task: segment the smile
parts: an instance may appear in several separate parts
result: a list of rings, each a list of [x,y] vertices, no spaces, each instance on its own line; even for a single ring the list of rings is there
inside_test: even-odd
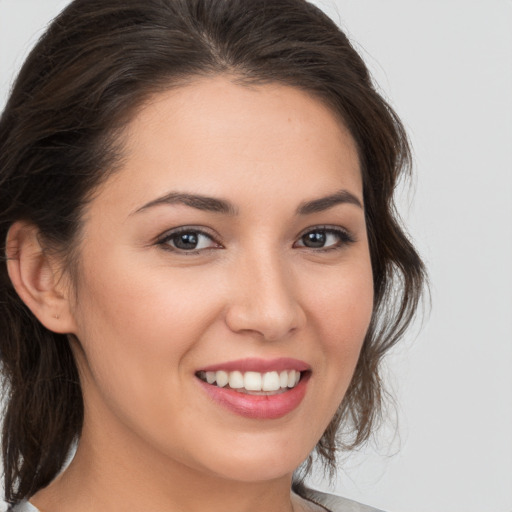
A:
[[[220,371],[204,371],[198,372],[197,376],[204,382],[222,388],[227,387],[238,391],[242,393],[253,394],[260,394],[281,393],[293,388],[298,384],[301,378],[301,372],[294,369],[279,371],[272,371],[263,373],[252,371],[243,372],[238,370],[232,371],[218,370]]]
[[[264,420],[278,419],[291,413],[298,408],[306,394],[308,385],[312,375],[311,367],[305,362],[291,358],[282,358],[270,360],[254,358],[249,358],[217,364],[198,370],[195,375],[200,386],[209,398],[223,409],[240,416],[251,419]]]

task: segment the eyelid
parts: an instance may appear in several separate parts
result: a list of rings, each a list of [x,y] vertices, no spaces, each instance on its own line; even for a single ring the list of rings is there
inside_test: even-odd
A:
[[[297,240],[294,245],[309,233],[317,231],[322,231],[326,233],[334,234],[340,236],[340,243],[329,246],[320,248],[313,248],[302,245],[297,246],[302,249],[306,249],[318,252],[341,249],[356,242],[357,240],[351,231],[343,227],[334,225],[318,225],[309,227],[304,230],[298,235]]]
[[[203,227],[186,225],[170,229],[166,231],[156,238],[155,244],[160,246],[165,250],[185,255],[190,255],[199,254],[209,250],[223,248],[222,243],[218,241],[219,236],[213,234]],[[297,237],[293,245],[294,247],[319,252],[324,252],[341,249],[357,241],[351,232],[343,227],[335,225],[318,225],[316,226],[311,226],[303,230]],[[195,233],[206,237],[212,241],[215,245],[211,247],[187,250],[174,247],[168,243],[170,239],[183,233]],[[339,242],[335,244],[324,247],[315,248],[297,244],[304,236],[315,231],[322,231],[329,234],[333,234],[339,236]]]
[[[155,241],[155,244],[160,246],[165,250],[185,255],[192,255],[201,253],[209,250],[223,248],[216,235],[213,234],[203,227],[186,225],[170,229],[158,236]],[[199,249],[184,250],[171,246],[168,242],[174,237],[184,233],[195,233],[206,237],[215,243],[215,246]]]

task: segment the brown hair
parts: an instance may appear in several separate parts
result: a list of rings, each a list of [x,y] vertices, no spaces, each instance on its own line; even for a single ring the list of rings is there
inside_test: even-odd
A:
[[[6,233],[14,221],[24,219],[36,225],[45,243],[72,256],[83,208],[91,192],[117,165],[122,154],[118,134],[147,96],[197,76],[228,73],[240,83],[281,82],[307,91],[325,102],[342,118],[357,143],[362,168],[365,209],[374,280],[374,314],[352,382],[336,416],[316,447],[328,465],[334,465],[336,447],[353,448],[367,439],[379,414],[383,393],[378,369],[384,353],[402,337],[419,302],[424,279],[423,264],[397,221],[392,198],[398,178],[409,169],[410,155],[407,139],[399,119],[374,88],[365,65],[342,32],[324,13],[304,0],[75,0],[56,18],[26,60],[0,120],[0,254],[5,254]],[[3,433],[6,501],[13,502],[29,496],[48,484],[59,471],[74,440],[79,437],[83,419],[83,404],[78,374],[66,335],[52,333],[40,324],[13,290],[3,258],[0,264],[0,350],[7,397]]]

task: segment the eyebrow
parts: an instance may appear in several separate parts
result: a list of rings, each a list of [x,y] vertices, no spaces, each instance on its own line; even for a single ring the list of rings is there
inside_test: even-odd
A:
[[[238,214],[238,208],[227,200],[189,193],[171,192],[144,205],[136,210],[134,213],[139,213],[155,206],[167,204],[168,205],[180,204],[200,210],[230,215],[234,216]],[[329,209],[339,204],[352,204],[357,206],[363,208],[361,201],[354,195],[346,190],[341,190],[333,194],[313,200],[301,203],[297,209],[295,214],[302,215],[307,215],[324,211]]]
[[[362,202],[354,195],[346,190],[341,190],[328,196],[302,203],[297,209],[297,214],[302,215],[307,215],[324,211],[333,207],[339,204],[346,204],[346,203],[355,205],[362,209],[363,209]]]
[[[228,201],[216,198],[194,194],[174,192],[171,192],[146,204],[133,213],[137,213],[158,205],[166,204],[171,205],[176,204],[180,204],[201,210],[231,215],[235,215],[238,213],[238,209]]]

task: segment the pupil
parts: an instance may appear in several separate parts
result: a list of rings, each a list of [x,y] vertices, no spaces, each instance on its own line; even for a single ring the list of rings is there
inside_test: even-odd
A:
[[[198,243],[198,238],[197,234],[193,233],[186,233],[178,235],[175,241],[176,248],[184,249],[195,249]]]
[[[303,237],[303,242],[305,246],[315,248],[319,248],[324,246],[326,242],[326,234],[323,232],[311,232]]]

